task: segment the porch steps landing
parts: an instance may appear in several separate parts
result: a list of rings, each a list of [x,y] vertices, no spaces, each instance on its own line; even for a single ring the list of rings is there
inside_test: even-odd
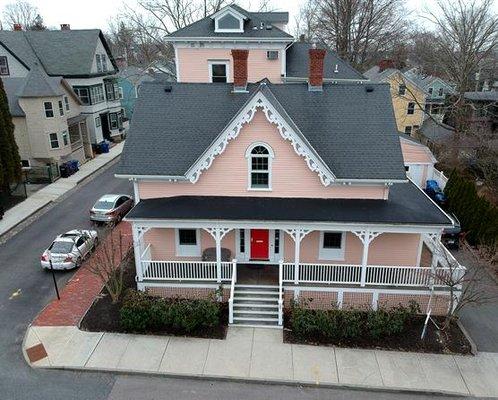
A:
[[[256,327],[281,328],[278,325],[278,306],[279,290],[278,286],[260,285],[243,285],[235,284],[233,308],[233,325],[239,326]]]

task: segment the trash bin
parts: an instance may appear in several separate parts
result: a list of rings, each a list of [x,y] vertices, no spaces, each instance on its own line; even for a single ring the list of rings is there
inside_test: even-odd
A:
[[[102,152],[100,145],[101,144],[93,144],[93,149],[95,154],[101,154]]]
[[[100,143],[101,151],[103,153],[109,153],[109,143],[105,141],[104,141]]]
[[[68,161],[68,165],[69,163],[71,167],[72,173],[79,171],[79,161],[77,160],[72,160]]]
[[[63,178],[66,178],[70,176],[71,174],[70,168],[67,163],[62,163],[59,168],[60,172],[60,176]]]

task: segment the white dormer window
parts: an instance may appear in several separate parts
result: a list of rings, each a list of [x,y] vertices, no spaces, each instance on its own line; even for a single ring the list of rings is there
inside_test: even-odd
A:
[[[271,165],[274,154],[271,148],[265,143],[255,143],[250,146],[246,152],[246,157],[248,160],[248,190],[271,190]]]
[[[217,13],[212,16],[214,20],[215,24],[215,33],[244,33],[244,19],[247,19],[244,15],[229,7],[221,10]]]

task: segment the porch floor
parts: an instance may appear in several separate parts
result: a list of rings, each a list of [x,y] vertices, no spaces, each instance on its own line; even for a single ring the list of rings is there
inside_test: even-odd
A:
[[[278,285],[279,281],[278,277],[279,267],[278,265],[252,264],[237,264],[237,284],[260,285]]]

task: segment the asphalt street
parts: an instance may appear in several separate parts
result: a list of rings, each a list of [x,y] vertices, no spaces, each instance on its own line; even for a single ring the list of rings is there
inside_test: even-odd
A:
[[[52,400],[83,399],[87,400],[166,399],[286,399],[425,399],[431,397],[413,394],[390,393],[328,388],[316,388],[248,383],[138,376],[118,375],[114,374],[31,369],[24,361],[21,351],[21,345],[26,328],[39,311],[55,296],[51,275],[40,268],[39,259],[42,252],[57,234],[75,228],[91,228],[88,211],[98,197],[106,193],[132,193],[131,183],[114,178],[114,165],[83,185],[77,188],[39,217],[31,219],[24,229],[0,245],[0,400],[7,400]],[[58,284],[62,287],[74,272],[61,272],[57,274]],[[491,327],[496,342],[498,322]]]

